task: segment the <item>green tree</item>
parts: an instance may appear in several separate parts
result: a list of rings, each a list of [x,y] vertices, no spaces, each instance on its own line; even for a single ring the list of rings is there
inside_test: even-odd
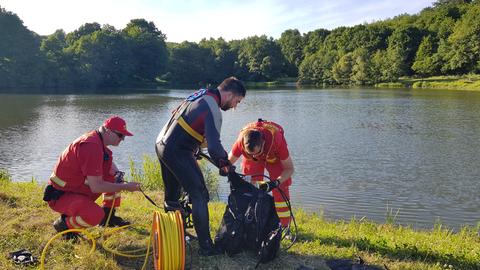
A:
[[[455,5],[467,3],[471,3],[473,1],[471,0],[438,0],[433,3],[434,8],[435,7],[439,7],[447,5]]]
[[[315,85],[320,86],[327,84],[333,84],[335,81],[332,74],[332,68],[336,61],[337,61],[338,57],[335,51],[328,51],[324,49],[321,49],[314,54],[307,56],[302,62],[300,66],[299,73],[299,82],[303,84],[311,84]]]
[[[363,85],[372,83],[372,69],[371,65],[370,56],[368,50],[364,48],[359,48],[354,51],[352,55],[353,57],[353,64],[350,81],[354,84],[359,85]]]
[[[330,31],[325,29],[316,29],[318,30],[311,31],[305,34],[303,38],[305,46],[303,51],[304,57],[311,55],[317,52],[323,45],[326,38],[330,33]]]
[[[236,68],[242,70],[246,70],[248,73],[246,80],[258,81],[275,79],[284,76],[282,72],[283,68],[285,65],[286,61],[282,53],[280,47],[272,38],[268,38],[264,35],[259,37],[257,36],[250,37],[242,40],[233,47],[236,48],[238,55],[238,59],[236,64]]]
[[[352,69],[354,64],[354,60],[353,53],[349,52],[342,56],[333,66],[332,71],[332,75],[337,84],[343,84],[347,85],[351,83],[350,78],[352,73]]]
[[[382,82],[387,82],[396,81],[398,78],[397,74],[390,71],[390,67],[391,63],[389,61],[386,50],[377,50],[371,58],[371,74],[370,78],[372,83],[374,84]]]
[[[67,46],[66,41],[66,33],[62,30],[57,30],[57,31],[43,39],[40,48],[40,50],[46,62],[43,75],[44,86],[50,88],[73,87],[73,80],[74,76],[73,72],[73,63],[64,52],[64,50]]]
[[[457,23],[452,34],[448,39],[448,43],[450,46],[448,51],[445,55],[445,62],[444,70],[452,71],[457,74],[462,74],[472,72],[480,72],[480,66],[480,5],[473,5],[473,3],[468,11]]]
[[[283,32],[278,42],[280,46],[282,54],[283,54],[287,61],[286,72],[288,76],[295,77],[298,75],[298,68],[300,64],[304,57],[303,52],[304,43],[303,38],[299,31],[296,29],[293,30],[291,29]]]
[[[437,57],[435,56],[436,48],[435,49],[436,44],[432,36],[428,36],[424,37],[417,50],[415,60],[412,66],[412,70],[419,74],[423,76],[430,76],[436,74],[440,71],[441,64]]]
[[[127,44],[120,32],[111,26],[105,25],[103,28],[92,33],[82,36],[66,49],[67,53],[72,54],[75,62],[76,70],[78,77],[75,84],[82,87],[93,88],[115,87],[122,86],[126,84],[131,73],[131,66],[129,65],[130,55]]]
[[[166,71],[168,58],[168,53],[165,41],[167,37],[159,30],[158,30],[153,22],[148,22],[143,19],[134,19],[129,22],[122,32],[127,42],[132,57],[130,60],[130,65],[132,66],[131,79],[137,81],[154,81],[156,77],[162,74]]]
[[[17,15],[0,7],[0,87],[10,88],[17,87],[37,87],[42,85],[41,71],[43,62],[40,57],[39,46],[40,40],[38,36],[26,28],[23,23]]]
[[[389,75],[387,77],[397,80],[400,76],[411,75],[412,73],[411,66],[413,63],[417,49],[422,39],[422,32],[418,28],[409,26],[395,29],[392,34],[388,39],[387,58],[389,65],[387,71]]]
[[[212,38],[208,39],[203,39],[199,42],[199,46],[210,50],[213,57],[214,57],[214,61],[213,67],[207,67],[212,73],[206,76],[213,79],[212,83],[218,83],[227,77],[231,76],[235,73],[234,69],[237,56],[228,43],[222,38],[215,39]]]
[[[92,34],[97,31],[101,31],[101,26],[99,23],[93,22],[95,23],[86,23],[82,25],[77,29],[72,32],[67,34],[66,39],[67,44],[68,46],[72,45],[83,36],[91,35]]]
[[[164,78],[177,85],[184,84],[198,84],[202,86],[215,81],[213,73],[214,65],[214,57],[210,49],[201,47],[196,43],[185,41],[179,44],[169,44],[168,48],[170,57],[168,72],[164,77]]]

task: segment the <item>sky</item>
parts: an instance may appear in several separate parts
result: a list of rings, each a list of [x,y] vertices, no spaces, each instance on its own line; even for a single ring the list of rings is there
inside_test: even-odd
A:
[[[18,15],[27,28],[41,35],[50,35],[58,29],[62,29],[67,33],[79,28],[82,24],[94,22],[111,25],[118,29],[124,28],[131,19],[141,18],[154,22],[157,28],[167,36],[167,41],[172,42],[192,41],[197,42],[204,38],[217,38],[222,37],[226,40],[241,39],[256,35],[265,35],[278,39],[283,31],[290,29],[298,29],[301,33],[305,33],[322,28],[330,30],[342,26],[349,26],[381,20],[405,13],[414,14],[426,7],[432,6],[433,0],[417,0],[413,1],[397,0],[220,0],[86,0],[79,1],[59,0],[0,0],[1,7]]]

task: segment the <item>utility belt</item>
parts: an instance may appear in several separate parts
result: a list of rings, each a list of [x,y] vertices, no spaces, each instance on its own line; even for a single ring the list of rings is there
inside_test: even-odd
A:
[[[55,188],[53,187],[55,186],[48,184],[50,185],[47,185],[44,191],[43,200],[47,202],[52,201],[58,200],[64,193],[65,195],[65,191],[59,190]]]

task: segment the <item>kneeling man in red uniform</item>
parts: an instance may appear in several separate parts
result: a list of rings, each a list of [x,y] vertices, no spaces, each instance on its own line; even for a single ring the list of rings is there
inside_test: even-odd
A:
[[[140,187],[139,183],[132,182],[126,183],[122,180],[123,173],[119,172],[113,160],[112,152],[107,146],[117,146],[128,136],[134,136],[127,130],[125,121],[116,115],[105,121],[98,129],[87,133],[76,139],[64,150],[59,159],[50,178],[43,198],[55,212],[61,213],[61,217],[54,222],[53,227],[59,232],[69,229],[77,229],[90,227],[98,225],[122,226],[130,223],[115,215],[114,208],[108,224],[104,224],[111,209],[120,205],[120,191],[138,191]],[[95,201],[103,192],[103,207],[98,206]],[[68,233],[65,238],[74,238],[76,234]]]
[[[291,176],[293,175],[294,169],[293,163],[290,156],[282,127],[276,123],[259,119],[257,122],[249,123],[242,129],[238,138],[229,154],[229,160],[233,165],[241,155],[243,157],[241,166],[243,174],[252,176],[252,182],[258,181],[262,181],[265,169],[267,169],[271,181],[260,185],[261,188],[269,192],[272,191],[275,203],[276,210],[283,227],[287,227],[290,222],[290,215],[289,210],[285,201],[277,189],[281,189],[285,194],[288,200],[290,199],[289,192],[289,187],[292,182]]]

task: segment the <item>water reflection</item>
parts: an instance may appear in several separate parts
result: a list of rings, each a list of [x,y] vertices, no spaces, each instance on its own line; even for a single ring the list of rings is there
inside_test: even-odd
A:
[[[437,218],[454,228],[464,224],[476,225],[480,216],[479,181],[480,170],[476,161],[480,150],[478,135],[480,131],[480,93],[471,92],[361,89],[338,89],[318,90],[300,89],[302,90],[249,91],[246,98],[236,111],[224,113],[222,141],[228,149],[244,125],[260,117],[278,122],[284,126],[288,143],[296,168],[292,190],[293,204],[314,211],[323,211],[328,218],[366,217],[382,222],[386,220],[387,206],[395,212],[399,209],[396,222],[430,228]],[[73,140],[86,131],[96,128],[104,119],[113,114],[124,117],[135,136],[128,138],[114,150],[114,158],[122,168],[127,168],[130,158],[139,162],[144,154],[154,155],[154,142],[158,132],[168,118],[171,110],[191,91],[172,90],[148,94],[113,95],[54,95],[48,96],[0,95],[0,167],[7,168],[16,180],[29,180],[33,175],[42,182],[49,176],[59,154]],[[224,199],[228,186],[221,180]]]

